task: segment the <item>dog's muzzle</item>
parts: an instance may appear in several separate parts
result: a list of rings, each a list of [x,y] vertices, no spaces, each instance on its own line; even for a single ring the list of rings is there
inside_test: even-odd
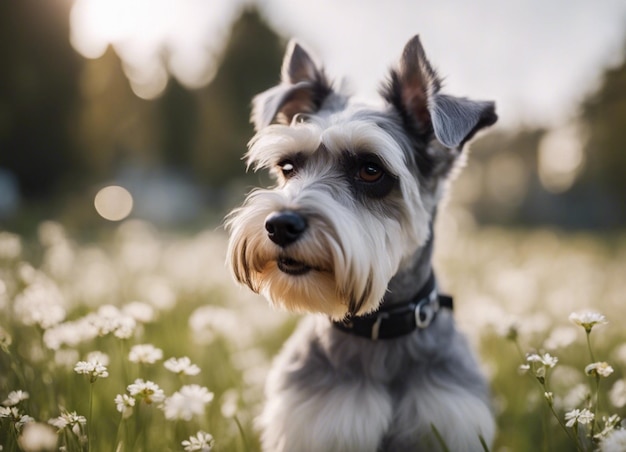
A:
[[[308,224],[304,216],[295,211],[289,210],[274,212],[267,216],[265,223],[268,238],[277,245],[284,249],[299,239],[303,234],[307,228]],[[285,253],[281,253],[277,260],[277,267],[284,273],[294,276],[302,275],[307,273],[312,269],[310,266],[291,257]]]
[[[277,266],[282,272],[293,276],[297,276],[305,274],[312,270],[312,267],[304,263],[288,257],[284,257],[280,256],[277,261]]]

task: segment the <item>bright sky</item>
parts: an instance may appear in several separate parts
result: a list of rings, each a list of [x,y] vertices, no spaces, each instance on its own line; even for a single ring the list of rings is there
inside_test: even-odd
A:
[[[578,102],[596,86],[603,67],[619,63],[626,43],[626,2],[622,0],[519,0],[515,1],[479,0],[470,1],[454,0],[421,1],[395,0],[133,0],[76,0],[72,16],[72,44],[86,57],[98,57],[111,42],[125,63],[125,69],[137,94],[147,98],[156,96],[165,87],[166,69],[156,56],[165,42],[169,50],[169,70],[188,86],[200,86],[211,79],[216,59],[242,3],[255,3],[273,26],[285,37],[296,37],[320,58],[331,77],[345,77],[354,91],[366,97],[374,97],[378,84],[399,56],[406,41],[415,34],[420,34],[430,60],[445,78],[447,92],[457,95],[496,100],[502,123],[509,126],[521,123],[559,125],[571,117]]]

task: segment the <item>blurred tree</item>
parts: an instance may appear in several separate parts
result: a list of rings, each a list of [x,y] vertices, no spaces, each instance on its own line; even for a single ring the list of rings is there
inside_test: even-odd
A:
[[[248,121],[250,98],[277,81],[283,47],[280,39],[265,23],[256,11],[245,10],[233,28],[215,77],[207,87],[189,91],[172,78],[162,96],[152,102],[135,96],[123,72],[121,62],[111,47],[99,59],[82,59],[71,47],[69,41],[69,2],[30,0],[0,2],[0,60],[7,70],[0,71],[0,168],[15,175],[26,201],[39,200],[48,201],[61,194],[65,195],[63,208],[84,219],[89,211],[94,188],[117,178],[126,169],[125,173],[147,178],[163,169],[174,170],[182,177],[192,174],[195,184],[219,191],[234,178],[245,177],[241,158],[253,131]]]
[[[572,186],[563,191],[554,192],[546,189],[538,176],[538,150],[543,139],[549,131],[542,129],[495,131],[477,140],[473,145],[467,169],[461,174],[459,182],[460,194],[472,193],[471,199],[466,199],[465,203],[479,221],[530,226],[549,224],[564,228],[583,229],[599,229],[622,228],[626,225],[626,177],[626,152],[624,148],[626,139],[626,46],[620,65],[605,70],[599,89],[588,95],[581,105],[577,124],[587,135],[585,146],[585,161],[581,173],[577,175]],[[522,181],[521,190],[515,189],[515,180]]]
[[[161,128],[158,102],[141,99],[134,95],[122,69],[121,62],[110,47],[101,58],[85,61],[79,79],[81,99],[79,119],[77,131],[86,174],[89,183],[101,183],[112,178],[116,170],[121,166],[131,164],[139,166],[155,166],[161,163],[158,151],[161,146]],[[167,128],[167,122],[161,126]]]
[[[66,185],[68,177],[77,173],[79,162],[74,123],[78,99],[78,78],[81,65],[81,60],[68,43],[68,18],[70,3],[66,1],[21,0],[0,2],[0,60],[4,69],[0,72],[0,166],[12,172],[17,178],[21,194],[28,199],[46,197]]]
[[[163,164],[173,169],[184,170],[190,166],[194,168],[193,155],[194,144],[199,131],[198,124],[199,120],[198,107],[198,99],[199,93],[194,93],[181,86],[176,79],[171,79],[162,98],[157,101],[159,111],[160,127],[156,130],[160,130],[163,152]]]
[[[470,207],[474,215],[481,223],[518,224],[527,221],[529,213],[528,201],[536,193],[542,191],[537,175],[537,146],[546,130],[535,128],[520,128],[513,130],[497,129],[478,138],[471,146],[471,155],[468,160],[467,167],[461,172],[459,180],[455,187],[456,191],[452,199],[456,198]]]
[[[141,166],[160,166],[193,175],[195,182],[203,186],[218,189],[231,180],[245,175],[241,158],[253,131],[248,119],[250,114],[250,101],[253,95],[277,82],[283,49],[280,39],[265,23],[255,10],[246,10],[234,25],[215,77],[207,87],[190,91],[174,79],[170,79],[163,95],[152,101],[141,100],[133,94],[122,70],[120,61],[111,49],[101,58],[87,61],[81,75],[82,99],[80,136],[84,153],[89,156],[87,166],[98,179],[110,177],[121,166],[131,164]]]
[[[213,82],[200,93],[199,114],[200,114],[193,157],[194,169],[205,184],[214,187],[220,187],[227,183],[234,177],[242,177],[244,173],[244,166],[241,159],[246,150],[246,145],[253,133],[253,128],[249,122],[251,98],[256,94],[274,85],[278,80],[284,46],[280,38],[272,31],[255,10],[247,10],[235,24],[220,67]]]
[[[102,58],[86,61],[80,78],[82,106],[80,110],[80,141],[88,173],[98,185],[115,179],[136,191],[135,195],[159,187],[171,194],[174,183],[180,189],[201,191],[213,195],[203,201],[212,203],[212,208],[219,208],[229,201],[228,186],[234,179],[246,178],[241,158],[253,131],[248,119],[250,114],[250,101],[253,95],[277,82],[283,48],[278,37],[264,22],[257,12],[245,10],[234,25],[215,76],[207,87],[190,90],[181,85],[175,78],[171,78],[163,94],[155,100],[143,100],[134,95],[123,72],[120,60],[110,48]],[[158,209],[167,210],[169,200],[163,199]],[[86,205],[90,198],[86,195],[80,204]],[[153,205],[151,200],[135,200]]]
[[[581,184],[590,185],[599,191],[598,195],[608,198],[613,206],[612,221],[622,225],[626,224],[626,176],[626,144],[626,44],[622,61],[617,67],[607,69],[604,73],[602,83],[599,89],[588,97],[581,106],[581,117],[589,132],[589,138],[586,147],[586,155],[587,165],[581,178]]]

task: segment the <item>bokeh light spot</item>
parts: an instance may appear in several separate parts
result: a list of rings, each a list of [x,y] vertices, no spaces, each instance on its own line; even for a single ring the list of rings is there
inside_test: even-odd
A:
[[[584,144],[586,140],[585,131],[577,124],[569,124],[562,127],[551,130],[541,139],[538,149],[538,170],[540,182],[547,191],[554,193],[563,193],[573,186],[585,163]]]
[[[99,215],[108,220],[113,221],[119,221],[124,219],[131,213],[133,206],[133,198],[129,191],[120,186],[112,185],[103,188],[96,194],[94,202],[95,208]]]

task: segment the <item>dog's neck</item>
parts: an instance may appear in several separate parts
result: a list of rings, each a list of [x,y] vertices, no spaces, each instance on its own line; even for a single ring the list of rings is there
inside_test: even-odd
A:
[[[331,322],[334,327],[348,333],[374,340],[398,338],[409,334],[418,329],[424,329],[429,326],[441,307],[452,309],[452,298],[437,293],[435,278],[432,271],[431,262],[433,247],[432,227],[431,234],[424,246],[420,247],[390,281],[387,292],[379,308],[376,312],[362,316],[353,317],[349,316],[343,320]]]
[[[396,304],[406,303],[409,300],[413,300],[427,282],[432,272],[432,263],[433,243],[434,241],[432,223],[429,237],[426,243],[415,252],[413,256],[393,277],[389,283],[387,291],[383,299],[381,306],[390,306]]]

